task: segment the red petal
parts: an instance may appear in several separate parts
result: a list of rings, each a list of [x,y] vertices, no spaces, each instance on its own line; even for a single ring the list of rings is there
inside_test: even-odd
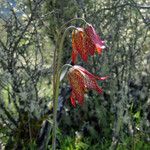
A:
[[[76,50],[73,50],[72,53],[72,57],[71,55],[72,59],[72,62],[75,64],[77,57],[78,54]]]
[[[87,53],[91,54],[89,55],[94,55],[95,51],[95,46],[91,40],[86,34],[84,37],[84,49],[86,49]]]
[[[102,53],[102,49],[97,43],[96,45],[96,49],[99,55],[100,54]]]
[[[76,107],[76,105],[73,92],[72,93],[70,97],[71,103],[74,107]]]
[[[73,66],[80,70],[91,78],[94,78],[100,80],[105,80],[109,77],[108,76],[104,77],[95,76],[82,67],[77,65]]]
[[[97,92],[101,94],[102,92],[102,90],[98,85],[96,81],[96,79],[92,78],[93,79],[89,78],[88,79],[88,75],[85,79],[85,84],[88,89],[92,89],[97,91]]]
[[[84,90],[80,91],[80,93],[76,93],[76,98],[79,104],[82,105],[84,101],[84,91],[82,91]]]
[[[82,28],[78,28],[78,30],[75,30],[72,35],[72,44],[73,50],[75,50],[80,54],[81,58],[85,61],[87,61],[88,55],[88,53],[83,44],[84,40],[83,42],[83,29]]]
[[[80,70],[91,78],[95,78],[95,76],[82,67],[80,66],[76,66],[78,65],[74,66],[75,67],[76,67]]]
[[[95,30],[92,25],[89,24],[87,27],[86,29],[85,27],[85,30],[87,37],[91,40],[90,45],[92,42],[92,47],[94,47],[94,52],[96,50],[100,55],[102,51],[102,50],[105,46],[104,47],[104,43],[97,34]],[[90,50],[93,52],[93,49]]]
[[[72,96],[70,97],[78,101],[79,104],[83,104],[84,98],[85,89],[84,82],[84,77],[82,73],[78,70],[73,67],[69,70],[68,76],[68,80],[69,79],[72,90],[72,94],[71,94]],[[74,102],[71,98],[72,102],[72,103]]]
[[[95,90],[100,94],[104,91],[98,86],[97,87]]]

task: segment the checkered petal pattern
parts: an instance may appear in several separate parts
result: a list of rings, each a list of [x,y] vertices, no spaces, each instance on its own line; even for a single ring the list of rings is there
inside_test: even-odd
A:
[[[98,80],[104,80],[108,78],[106,77],[99,77],[95,76],[82,67],[77,65],[73,66],[73,67],[69,69],[68,76],[69,81],[72,89],[71,96],[70,95],[71,102],[73,106],[76,106],[76,102],[77,100],[79,104],[82,105],[84,101],[84,94],[85,94],[87,90],[91,89],[96,91],[101,94],[102,93],[102,89],[98,86],[97,81]]]

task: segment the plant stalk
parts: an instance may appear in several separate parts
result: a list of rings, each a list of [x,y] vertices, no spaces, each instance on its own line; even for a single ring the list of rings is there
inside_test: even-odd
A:
[[[56,64],[54,69],[56,69],[54,77],[54,81],[53,79],[55,85],[54,86],[53,90],[55,91],[53,91],[54,95],[53,108],[53,127],[52,142],[52,150],[56,150],[56,140],[57,124],[57,116],[58,100],[59,93],[60,77],[61,66],[62,56],[62,52],[64,40],[68,30],[72,29],[76,29],[76,27],[74,26],[70,26],[67,28],[66,29],[61,39],[57,54],[58,55],[54,57],[58,57],[54,59],[57,60],[57,64]]]

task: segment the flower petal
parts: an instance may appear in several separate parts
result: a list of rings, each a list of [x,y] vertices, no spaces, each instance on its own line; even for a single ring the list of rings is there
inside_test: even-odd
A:
[[[74,30],[72,34],[72,43],[73,51],[77,51],[80,55],[83,60],[86,61],[87,61],[88,55],[88,53],[86,49],[85,48],[83,38],[83,29],[81,28],[77,28],[77,30]]]
[[[104,40],[103,42],[97,34],[95,30],[91,24],[87,24],[89,25],[85,28],[85,32],[87,36],[91,41],[89,42],[90,44],[93,43],[92,45],[92,49],[90,50],[89,48],[89,52],[92,51],[93,53],[93,46],[94,48],[94,52],[95,50],[99,53],[97,54],[101,54],[103,48],[105,48],[104,44]]]
[[[96,44],[96,49],[99,55],[100,54],[102,53],[102,49],[100,45],[99,47],[99,44]]]
[[[85,77],[85,84],[88,89],[92,89],[97,91],[97,92],[101,94],[102,92],[102,90],[98,85],[96,81],[97,80],[93,78],[91,79],[87,77],[86,79]]]
[[[72,91],[70,98],[71,102],[71,104],[75,107],[76,107],[75,98],[74,94],[73,93]]]
[[[94,78],[100,80],[105,80],[109,77],[108,76],[104,77],[101,77],[95,76],[82,67],[77,65],[74,66],[74,67],[80,70],[91,78]]]
[[[75,64],[77,58],[78,52],[75,50],[72,51],[72,57],[71,55],[72,59],[73,64]]]
[[[84,78],[80,71],[76,69],[73,67],[69,70],[68,77],[72,90],[72,94],[71,99],[72,97],[71,101],[72,99],[72,105],[74,101],[73,100],[73,99],[77,100],[79,104],[83,104],[84,98],[85,89],[84,84]]]
[[[94,55],[95,51],[95,46],[90,38],[90,37],[85,34],[84,37],[84,48],[87,52],[88,53],[91,55]]]

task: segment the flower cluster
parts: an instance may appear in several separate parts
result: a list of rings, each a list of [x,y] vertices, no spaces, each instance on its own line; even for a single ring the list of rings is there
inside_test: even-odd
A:
[[[96,51],[99,55],[103,51],[101,50],[105,48],[104,41],[102,41],[91,24],[87,24],[86,28],[77,28],[77,29],[73,31],[72,36],[72,63],[75,64],[78,55],[80,55],[83,61],[87,62],[88,58],[89,55],[93,56]],[[73,106],[76,106],[76,102],[77,100],[79,104],[82,105],[84,101],[84,94],[85,94],[87,90],[91,89],[95,90],[99,93],[101,94],[102,93],[102,89],[98,86],[97,81],[98,80],[104,80],[108,77],[99,77],[95,76],[82,67],[77,65],[75,65],[71,67],[68,72],[68,77],[72,90],[70,98],[71,102]]]

